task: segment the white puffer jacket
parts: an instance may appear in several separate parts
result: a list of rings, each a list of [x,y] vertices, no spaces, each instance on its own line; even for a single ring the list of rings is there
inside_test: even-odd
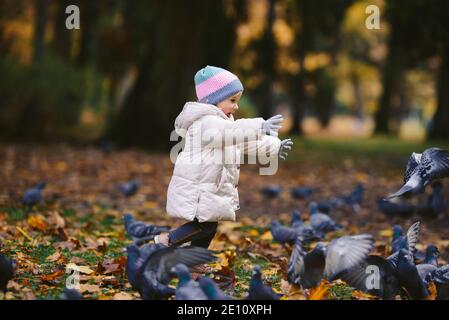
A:
[[[264,120],[260,118],[234,120],[232,116],[228,118],[219,108],[213,105],[194,102],[187,102],[175,122],[176,133],[185,139],[185,146],[176,159],[174,170],[167,192],[167,211],[171,216],[191,221],[197,218],[199,222],[228,220],[235,221],[235,211],[239,209],[238,184],[242,153],[254,156],[258,153],[262,152],[271,157],[277,157],[280,146],[280,141],[277,137],[262,135],[261,127]]]

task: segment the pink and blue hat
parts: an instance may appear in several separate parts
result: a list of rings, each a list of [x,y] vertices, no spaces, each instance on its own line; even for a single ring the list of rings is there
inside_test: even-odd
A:
[[[243,86],[237,76],[227,70],[217,67],[211,66],[207,66],[197,72],[194,78],[195,85],[198,102],[216,105],[220,102],[225,100],[230,97],[243,90]]]

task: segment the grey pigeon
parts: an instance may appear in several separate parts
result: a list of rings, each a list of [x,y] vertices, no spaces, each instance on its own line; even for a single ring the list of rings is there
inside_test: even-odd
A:
[[[309,204],[310,218],[310,223],[313,228],[317,231],[325,233],[342,229],[342,226],[334,221],[330,216],[326,214],[319,211],[318,206],[316,202],[312,202]]]
[[[378,206],[379,210],[380,211],[384,214],[389,217],[399,216],[403,217],[407,217],[413,214],[416,209],[414,205],[408,203],[395,201],[399,198],[394,198],[390,200],[382,198],[378,198],[377,201]]]
[[[75,289],[69,289],[67,287],[61,295],[61,299],[64,300],[83,300],[83,296],[80,293],[80,292]]]
[[[176,291],[175,300],[208,300],[207,296],[200,287],[198,282],[191,279],[188,267],[183,264],[177,264],[172,270],[177,276],[179,280],[178,285]]]
[[[199,285],[203,292],[206,296],[208,300],[233,300],[232,298],[223,293],[216,283],[210,278],[208,277],[202,277],[199,281]]]
[[[117,187],[118,191],[119,191],[124,195],[127,197],[130,197],[137,193],[138,190],[140,186],[140,182],[137,180],[133,180],[128,182],[120,184]]]
[[[268,186],[261,189],[261,191],[262,195],[269,199],[273,199],[279,196],[283,189],[281,186]]]
[[[448,299],[449,297],[449,265],[445,265],[445,266],[440,267],[426,275],[426,283],[431,283],[432,281],[435,285],[437,290],[437,294],[436,299],[439,300]]]
[[[42,196],[41,191],[45,188],[46,184],[45,182],[40,182],[33,187],[25,191],[22,202],[23,202],[23,204],[29,208],[30,208],[39,203],[42,201]]]
[[[310,196],[315,192],[316,192],[316,189],[309,187],[296,187],[291,189],[291,196],[296,199],[304,199]]]
[[[14,276],[15,268],[16,264],[14,260],[0,253],[0,291],[6,292],[8,283],[12,278]]]
[[[423,263],[417,265],[417,269],[420,276],[423,281],[425,281],[427,274],[434,271],[434,270],[438,269],[438,258],[439,252],[438,248],[434,245],[428,245],[426,249],[426,255],[425,259]]]
[[[364,191],[365,190],[363,184],[359,183],[360,184],[357,184],[354,190],[349,194],[334,198],[333,200],[337,206],[340,206],[345,205],[349,206],[355,211],[359,211],[361,202],[362,202]]]
[[[170,226],[160,226],[144,223],[140,221],[135,220],[135,218],[130,214],[124,214],[123,219],[126,231],[132,237],[134,241],[138,239],[144,238],[157,235],[163,232],[166,232],[170,230]]]
[[[316,286],[325,278],[330,281],[337,279],[343,272],[352,268],[366,259],[374,244],[374,240],[372,236],[368,234],[360,234],[362,235],[345,236],[332,240],[326,248],[323,243],[318,243],[313,250],[307,253],[300,238],[297,240],[294,247],[288,263],[288,278],[290,283],[298,285],[305,289],[312,288]]]
[[[444,178],[449,176],[449,151],[437,148],[430,148],[425,150],[422,154],[414,153],[413,152],[407,164],[404,179],[404,184],[397,192],[387,197],[390,198],[421,193],[423,193],[428,184],[434,180]]]
[[[312,227],[305,225],[298,226],[294,228],[287,227],[282,225],[279,221],[276,220],[271,222],[270,227],[271,232],[274,240],[282,244],[286,243],[293,244],[296,240],[297,237],[302,237],[303,241],[308,242],[321,239]]]
[[[418,213],[424,217],[431,218],[436,218],[447,211],[449,208],[449,201],[447,201],[443,194],[443,187],[441,181],[436,181],[431,185],[432,189],[432,194],[428,196],[427,201],[422,205],[418,206]]]
[[[278,300],[282,295],[276,293],[268,286],[263,283],[261,270],[260,266],[254,266],[252,277],[250,282],[250,286],[246,300]]]
[[[175,290],[167,285],[172,278],[171,269],[180,262],[190,267],[200,264],[210,262],[216,259],[212,251],[207,249],[193,246],[183,247],[168,247],[162,244],[146,244],[139,248],[136,244],[132,244],[127,247],[128,256],[126,267],[126,272],[130,283],[134,290],[138,290],[143,299],[161,299],[166,298],[174,294]]]
[[[405,237],[403,234],[402,227],[399,225],[394,225],[393,228],[392,250],[393,254],[401,249],[405,249],[410,251],[408,252],[413,256],[415,253],[415,248],[418,241],[420,225],[419,220],[410,226]]]
[[[401,287],[403,287],[410,299],[424,299],[429,296],[429,292],[424,281],[420,276],[417,268],[413,260],[413,255],[411,255],[407,249],[401,249],[398,254],[397,268],[396,269],[397,278]]]
[[[291,220],[291,227],[296,229],[297,228],[302,226],[305,224],[302,219],[301,216],[301,212],[298,210],[294,210],[292,211]]]

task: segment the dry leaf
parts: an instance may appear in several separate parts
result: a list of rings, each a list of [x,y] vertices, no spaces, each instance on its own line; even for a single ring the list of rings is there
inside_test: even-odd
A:
[[[120,292],[114,295],[113,300],[132,300],[134,299],[132,295],[128,293],[124,292]]]
[[[311,289],[308,298],[308,300],[322,300],[326,298],[329,294],[330,284],[326,281],[328,280],[323,279],[321,283],[316,287]]]

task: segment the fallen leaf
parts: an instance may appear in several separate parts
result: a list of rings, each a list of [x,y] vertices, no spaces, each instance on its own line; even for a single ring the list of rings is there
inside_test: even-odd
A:
[[[133,296],[131,294],[124,292],[120,292],[116,294],[115,294],[113,298],[113,300],[133,300]]]
[[[324,278],[321,283],[316,287],[311,289],[309,293],[308,300],[322,300],[326,298],[329,294],[330,285]]]

